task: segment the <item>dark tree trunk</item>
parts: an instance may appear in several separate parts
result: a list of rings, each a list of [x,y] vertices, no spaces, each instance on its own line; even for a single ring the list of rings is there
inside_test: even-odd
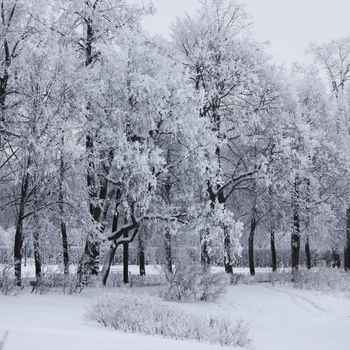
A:
[[[344,251],[344,268],[346,272],[350,271],[350,246],[348,242],[348,246],[345,246]]]
[[[14,259],[15,279],[15,283],[19,286],[21,286],[21,270],[22,256],[23,234],[23,224],[25,207],[26,203],[29,184],[29,174],[26,172],[22,181],[21,190],[20,202],[18,214],[17,218],[15,235],[14,250]],[[30,161],[28,161],[29,166]]]
[[[233,269],[231,253],[231,243],[230,236],[228,232],[227,228],[225,228],[224,248],[224,262],[225,272],[229,274],[231,274],[233,273]]]
[[[23,233],[23,220],[20,216],[20,212],[18,217],[17,219],[15,236],[14,253],[14,260],[15,278],[15,282],[17,286],[21,286],[21,267],[22,255]]]
[[[299,197],[298,180],[296,177],[294,186],[293,203],[293,225],[291,239],[291,259],[293,276],[298,272],[300,263],[300,227],[299,204]]]
[[[129,282],[129,243],[123,243],[123,282],[126,284],[130,283]],[[128,238],[128,233],[126,233],[125,235],[124,233],[124,238]]]
[[[25,244],[24,249],[24,265],[26,268],[27,264],[27,258],[28,254],[27,249],[27,244]]]
[[[165,262],[166,270],[170,273],[174,272],[173,271],[172,264],[173,264],[172,255],[172,240],[171,233],[169,229],[170,228],[166,228],[164,236],[165,257]]]
[[[61,145],[62,149],[61,148],[60,165],[60,171],[59,194],[59,199],[60,221],[60,225],[62,244],[63,263],[64,273],[66,276],[69,275],[69,253],[68,242],[67,229],[66,224],[64,218],[64,203],[63,205],[64,197],[63,186],[65,173],[64,166],[64,135],[62,131]]]
[[[66,225],[64,221],[62,219],[61,224],[61,232],[62,240],[63,256],[64,275],[69,275],[69,254],[68,241]]]
[[[145,259],[144,244],[141,234],[138,237],[138,252],[139,268],[140,276],[142,276],[146,275],[145,263]]]
[[[36,279],[39,280],[40,280],[41,276],[42,265],[41,264],[40,247],[39,238],[39,232],[35,231],[33,235],[34,254],[35,267],[35,271]]]
[[[253,210],[253,214],[251,219],[250,232],[248,242],[248,250],[249,262],[250,274],[251,276],[255,276],[255,271],[254,252],[254,240],[256,228],[256,219],[255,210]]]
[[[0,78],[0,103],[1,119],[1,123],[5,124],[6,122],[5,112],[6,110],[6,103],[5,103],[8,92],[8,83],[10,78],[9,71],[12,61],[12,56],[9,47],[10,46],[6,37],[5,35],[4,38],[2,45],[4,49],[3,53],[6,57],[3,57],[3,62],[5,65]],[[10,20],[7,24],[3,23],[4,26],[8,28],[10,27],[11,22]],[[15,3],[12,11],[15,11],[16,5]],[[0,142],[2,141],[1,136],[3,135],[0,135]],[[3,20],[4,21],[4,17]]]
[[[350,207],[348,207],[346,213],[347,220],[346,233],[346,242],[344,250],[344,267],[346,271],[350,271]]]
[[[33,220],[34,222],[33,243],[34,252],[35,272],[36,278],[38,282],[41,278],[41,272],[42,268],[41,266],[40,245],[40,239],[39,224],[38,220],[39,220],[38,216],[36,212],[34,212]],[[37,201],[35,197],[34,201],[35,211],[37,207]]]
[[[277,269],[277,257],[275,243],[275,233],[273,229],[271,231],[270,241],[271,245],[271,260],[272,270],[274,273]]]
[[[306,265],[307,269],[311,269],[312,265],[311,257],[310,244],[309,237],[307,236],[305,245],[306,261]]]
[[[291,252],[292,268],[293,272],[297,272],[299,269],[299,265],[300,265],[299,261],[300,251],[300,235],[298,232],[298,230],[300,226],[298,226],[299,218],[300,217],[295,217],[294,220],[294,224],[293,228],[294,232],[292,233],[291,244]]]
[[[255,269],[254,248],[254,242],[257,224],[257,185],[255,180],[254,179],[252,186],[253,195],[252,208],[252,213],[250,225],[250,229],[248,241],[248,254],[249,264],[250,274],[251,276],[255,276]]]
[[[310,204],[310,179],[306,177],[306,222],[305,226],[306,236],[305,248],[306,260],[306,268],[310,270],[312,266],[310,244],[309,232],[308,232],[310,224],[311,209]]]
[[[117,247],[116,242],[112,242],[108,251],[101,274],[102,276],[102,283],[104,286],[106,285],[110,270],[111,265],[113,261],[116,251]],[[121,195],[121,191],[118,188],[116,195],[115,202],[115,206],[113,215],[112,226],[112,232],[113,232],[117,231],[118,227],[119,216],[118,209],[120,202]]]
[[[107,286],[106,285],[109,275],[111,266],[116,252],[117,247],[113,242],[112,244],[111,242],[110,247],[107,253],[103,268],[101,272],[101,278],[103,286]]]

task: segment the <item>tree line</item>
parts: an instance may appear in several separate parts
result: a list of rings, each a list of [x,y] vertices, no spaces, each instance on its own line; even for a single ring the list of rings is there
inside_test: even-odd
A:
[[[142,18],[153,14],[153,6],[137,6],[123,0],[2,0],[0,8],[0,211],[2,232],[12,228],[13,235],[0,237],[2,244],[10,242],[16,283],[21,286],[24,242],[29,241],[33,248],[36,278],[40,279],[45,252],[59,250],[63,273],[69,274],[71,246],[83,243],[77,269],[80,283],[86,285],[99,274],[105,285],[118,247],[124,247],[124,281],[128,280],[128,249],[130,244],[137,245],[141,275],[145,273],[145,254],[148,245],[163,244],[165,270],[171,272],[176,259],[196,261],[207,270],[213,262],[221,261],[227,273],[231,273],[243,243],[248,247],[250,274],[255,275],[254,249],[257,242],[270,245],[272,270],[278,269],[276,245],[290,245],[293,272],[299,271],[301,245],[304,244],[307,268],[311,268],[311,248],[340,250],[344,248],[344,268],[350,270],[350,218],[348,172],[349,116],[350,38],[341,39],[322,45],[310,45],[310,52],[315,58],[315,64],[307,67],[297,64],[289,71],[275,64],[267,54],[265,44],[258,42],[250,31],[248,14],[232,0],[203,0],[196,15],[179,18],[173,25],[171,39],[150,36],[142,29]],[[100,261],[100,249],[107,249],[104,261]],[[174,243],[183,252],[174,257]],[[187,254],[188,248],[196,254]]]

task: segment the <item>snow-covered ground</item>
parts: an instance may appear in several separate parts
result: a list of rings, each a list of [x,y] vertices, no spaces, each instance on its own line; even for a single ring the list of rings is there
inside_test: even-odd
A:
[[[88,323],[83,319],[88,307],[94,299],[90,292],[79,295],[58,295],[54,294],[44,295],[21,295],[14,297],[8,297],[0,296],[0,344],[3,336],[7,331],[7,336],[2,350],[93,350],[115,350],[119,349],[138,350],[159,350],[163,349],[172,350],[178,349],[191,350],[210,350],[223,349],[219,347],[215,347],[205,344],[181,342],[155,337],[150,337],[132,334],[124,334],[109,329],[105,329],[95,323]]]
[[[243,319],[250,324],[250,333],[253,339],[253,348],[257,350],[334,350],[349,350],[348,339],[350,328],[350,300],[309,291],[296,290],[290,287],[272,286],[268,284],[248,285],[230,286],[227,292],[217,302],[182,304],[178,306],[194,312],[226,315],[234,319]],[[83,320],[86,309],[94,300],[93,295],[104,293],[102,290],[89,290],[80,295],[63,295],[51,293],[45,296],[24,294],[14,297],[0,296],[0,345],[3,334],[8,331],[7,339],[2,350],[68,350],[111,349],[146,350],[171,349],[182,350],[210,350],[222,349],[222,347],[192,342],[180,342],[161,338],[130,334],[123,334],[110,329],[105,329],[96,324]],[[130,292],[137,291],[130,288]]]

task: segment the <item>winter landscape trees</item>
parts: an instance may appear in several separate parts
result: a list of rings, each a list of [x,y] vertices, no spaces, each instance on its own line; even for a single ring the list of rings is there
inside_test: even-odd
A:
[[[319,46],[312,45],[310,51],[315,57],[315,65],[311,67],[295,66],[290,73],[274,64],[266,54],[264,45],[255,40],[249,29],[249,16],[233,1],[203,1],[197,15],[182,17],[173,25],[171,40],[150,36],[142,29],[141,18],[152,14],[153,6],[138,7],[122,0],[56,1],[3,0],[1,4],[1,39],[0,94],[1,123],[0,150],[1,225],[4,231],[14,233],[1,240],[12,241],[13,253],[2,243],[1,252],[13,261],[17,285],[21,285],[23,255],[34,258],[36,279],[41,280],[42,265],[54,262],[62,266],[64,274],[68,276],[70,264],[76,266],[80,285],[88,284],[99,274],[104,285],[118,250],[124,250],[124,283],[128,282],[129,247],[137,252],[141,275],[145,274],[145,261],[152,261],[151,252],[157,250],[157,260],[171,274],[175,265],[187,261],[208,271],[211,265],[222,265],[230,275],[242,252],[247,252],[251,276],[255,274],[257,247],[271,249],[271,266],[273,270],[282,265],[278,258],[278,250],[290,249],[290,260],[282,262],[297,272],[300,265],[301,245],[305,247],[306,267],[310,268],[314,265],[313,254],[330,251],[339,255],[344,248],[344,267],[349,271],[350,241],[348,197],[349,80],[350,44],[347,38]],[[318,69],[328,75],[329,89]]]
[[[350,37],[319,44],[311,43],[307,53],[315,60],[311,65],[295,64],[288,69],[275,63],[268,53],[267,44],[256,39],[250,25],[251,16],[235,0],[200,0],[196,13],[180,17],[172,24],[170,37],[152,36],[143,29],[143,20],[155,12],[152,2],[127,0],[0,0],[0,349],[39,348],[32,333],[36,326],[48,331],[46,348],[63,348],[85,349],[95,343],[101,346],[101,336],[95,328],[80,325],[82,319],[124,332],[161,336],[183,341],[184,348],[206,349],[205,345],[249,348],[251,342],[248,318],[261,350],[293,346],[304,337],[290,337],[290,329],[316,339],[320,349],[330,340],[347,346],[350,255],[349,121],[350,101]],[[114,337],[106,332],[104,336],[106,349],[120,342],[121,332]],[[58,320],[42,325],[57,312],[48,308],[57,303],[68,310],[58,313]],[[30,304],[25,297],[4,303],[4,295],[33,294]],[[178,348],[178,343],[155,338],[153,348],[171,345]],[[132,350],[138,336],[127,334],[125,340]],[[41,295],[54,290],[55,295],[37,303]],[[23,330],[33,344],[20,344]],[[73,298],[63,298],[58,291],[66,294],[84,293]],[[59,342],[52,342],[55,332],[59,332]],[[314,291],[337,294],[330,297]],[[86,315],[87,300],[93,300]],[[187,310],[177,304],[185,301]]]

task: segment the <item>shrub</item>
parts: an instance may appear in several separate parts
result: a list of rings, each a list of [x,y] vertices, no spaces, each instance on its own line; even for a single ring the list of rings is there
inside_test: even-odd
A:
[[[63,278],[63,282],[61,286],[63,293],[68,294],[73,294],[78,293],[80,294],[84,289],[84,285],[81,284],[79,278],[77,274],[70,274],[68,275],[64,275]],[[95,286],[97,282],[95,280]]]
[[[121,331],[133,333],[142,333],[148,335],[160,335],[167,338],[183,340],[195,340],[224,346],[245,347],[249,345],[251,341],[248,336],[248,328],[241,322],[234,323],[225,318],[217,317],[210,317],[195,315],[178,309],[173,305],[166,304],[160,298],[142,295],[132,295],[120,293],[112,296],[105,296],[104,299],[96,303],[88,311],[86,319],[96,321],[104,327],[110,327]]]
[[[306,270],[300,270],[297,279],[294,284],[294,287],[300,289],[314,290],[328,293],[333,292],[348,293],[350,289],[350,278],[349,273],[339,269],[335,268],[316,268],[318,269]]]
[[[247,284],[265,282],[271,282],[272,284],[291,285],[296,289],[311,290],[327,293],[341,293],[348,297],[350,289],[350,273],[340,269],[334,268],[321,267],[319,268],[312,268],[311,270],[301,269],[293,275],[291,271],[278,271],[271,273],[258,274],[253,278],[249,276],[244,276],[240,283]]]
[[[209,272],[204,272],[201,266],[193,265],[189,265],[185,266],[181,265],[176,267],[174,273],[170,274],[171,273],[166,274],[168,282],[168,287],[163,291],[161,295],[164,299],[169,300],[185,301],[194,300],[210,301],[215,299],[225,291],[230,282],[230,277],[226,274],[213,274]]]
[[[151,274],[142,276],[134,274],[129,274],[129,285],[133,287],[149,287],[165,285],[167,282],[163,273],[158,274]],[[107,286],[114,287],[119,287],[124,286],[123,277],[123,273],[110,273],[107,283]]]
[[[65,275],[61,273],[49,271],[43,271],[41,275],[40,279],[30,282],[33,287],[32,293],[41,294],[46,294],[51,290],[49,289],[58,288],[62,289],[63,293],[68,294],[81,293],[84,288],[84,286],[79,283],[79,279],[77,275],[73,274]]]

